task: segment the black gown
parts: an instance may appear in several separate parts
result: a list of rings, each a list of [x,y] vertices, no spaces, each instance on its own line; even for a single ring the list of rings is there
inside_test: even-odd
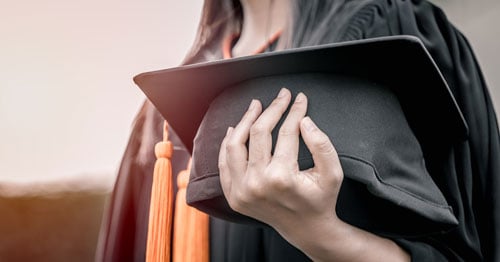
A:
[[[497,120],[487,87],[474,54],[467,40],[448,20],[441,10],[429,2],[416,0],[374,0],[368,2],[351,17],[342,26],[340,41],[345,41],[391,35],[413,35],[421,39],[444,76],[469,126],[469,140],[454,143],[448,151],[424,152],[428,169],[454,211],[460,224],[451,231],[441,234],[410,239],[392,239],[411,254],[413,261],[500,261],[500,144]],[[123,159],[107,213],[104,219],[96,256],[98,261],[143,261],[145,256],[148,211],[154,160],[153,151],[147,159],[138,159],[139,151],[145,148],[153,148],[155,142],[161,140],[162,119],[147,101],[138,117]],[[211,261],[309,261],[307,257],[284,240],[272,229],[235,224],[211,218]],[[188,157],[187,153],[180,148],[174,154],[174,173],[184,168]],[[148,132],[155,140],[139,140],[144,132]],[[356,4],[355,0],[347,4]]]

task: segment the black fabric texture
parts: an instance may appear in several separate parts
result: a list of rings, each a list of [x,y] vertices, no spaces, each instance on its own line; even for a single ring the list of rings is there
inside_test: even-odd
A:
[[[440,9],[425,1],[384,1],[380,0],[366,6],[363,12],[371,14],[353,18],[355,26],[346,30],[344,41],[388,35],[406,34],[416,36],[422,40],[441,71],[456,99],[469,127],[469,138],[466,142],[452,144],[451,150],[438,150],[430,145],[423,149],[427,167],[434,180],[441,189],[458,218],[459,224],[454,230],[435,236],[421,237],[400,242],[412,255],[415,261],[500,261],[500,208],[499,196],[500,180],[500,149],[498,125],[496,116],[487,87],[471,47],[463,34],[452,25]],[[423,256],[427,259],[420,260]]]
[[[289,75],[280,75],[249,80],[227,89],[213,101],[201,124],[194,142],[193,164],[188,192],[188,203],[208,213],[230,221],[252,223],[257,221],[238,214],[231,210],[224,198],[218,180],[218,154],[222,140],[228,127],[236,125],[246,110],[251,99],[259,99],[265,107],[270,104],[281,87],[285,86],[295,94],[302,92],[308,96],[309,103],[308,114],[333,141],[340,158],[346,179],[343,184],[337,205],[337,214],[345,221],[361,228],[383,235],[397,237],[405,237],[421,235],[444,231],[456,225],[457,221],[442,194],[426,170],[422,152],[420,146],[409,125],[399,101],[392,89],[381,84],[351,76],[321,73],[304,73]],[[300,140],[298,160],[300,169],[308,169],[314,165],[310,153],[302,140]],[[273,145],[275,144],[279,128],[284,118],[273,131]]]
[[[344,25],[332,24],[331,26],[343,26],[341,41],[345,41],[391,35],[412,35],[421,39],[437,64],[454,95],[469,127],[469,140],[451,144],[448,150],[440,149],[435,150],[431,144],[422,147],[426,166],[432,178],[443,194],[458,220],[458,225],[447,232],[408,238],[392,238],[411,255],[413,261],[500,261],[500,157],[500,146],[497,119],[482,73],[467,39],[451,24],[441,10],[427,1],[415,0],[372,0]],[[153,116],[144,114],[134,125],[127,151],[124,156],[107,212],[104,218],[95,261],[144,261],[152,168],[154,161],[153,151],[145,163],[140,161],[136,151],[132,150],[142,143],[141,134],[147,130],[159,141],[161,136],[161,123],[159,113],[155,112]],[[270,228],[233,223],[211,218],[211,261],[309,261],[306,256],[289,244]],[[186,160],[175,160],[174,167],[180,170],[185,168]],[[357,4],[357,1],[349,1],[345,4]],[[175,140],[175,133],[170,137]],[[146,104],[146,109],[152,105]]]

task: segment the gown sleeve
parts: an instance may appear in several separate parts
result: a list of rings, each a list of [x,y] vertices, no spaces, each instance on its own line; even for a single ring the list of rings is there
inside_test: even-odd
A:
[[[453,209],[460,224],[450,231],[413,238],[392,239],[411,254],[413,261],[500,261],[500,181],[500,146],[497,119],[487,87],[473,52],[465,37],[448,21],[444,13],[437,7],[425,1],[415,0],[370,0],[346,23],[340,41],[344,41],[392,35],[412,35],[420,38],[437,64],[448,84],[469,126],[469,140],[456,142],[447,152],[428,152],[425,159],[429,172]],[[156,142],[161,140],[162,118],[147,101],[138,116],[119,170],[117,179],[102,226],[96,257],[96,261],[143,261],[145,256],[148,211],[154,161],[153,147]],[[245,226],[211,219],[211,253],[212,261],[253,261],[262,261],[266,258],[274,258],[267,261],[308,261],[306,257],[270,229],[249,228]],[[189,157],[186,152],[176,151],[172,163],[177,163],[175,173],[184,168]],[[352,0],[347,2],[363,2],[360,0]],[[170,139],[176,139],[173,131]]]
[[[117,179],[101,224],[101,228],[95,258],[96,262],[104,261],[108,262],[141,261],[145,260],[148,225],[149,206],[155,157],[153,148],[158,141],[162,141],[163,119],[150,102],[146,101],[137,115],[133,125],[131,134],[118,171]],[[172,157],[172,168],[173,174],[177,174],[187,166],[189,155],[182,145],[174,130],[169,130],[169,138],[174,145],[174,153]],[[173,191],[177,191],[175,182]]]
[[[499,133],[496,114],[482,73],[471,47],[466,38],[447,18],[443,11],[429,2],[417,0],[381,0],[371,2],[365,6],[351,19],[342,35],[342,41],[393,35],[412,35],[420,38],[436,63],[448,84],[469,127],[469,136],[467,140],[454,143],[449,152],[426,152],[427,168],[447,199],[459,221],[459,225],[451,231],[412,239],[393,239],[410,253],[414,261],[500,261],[500,206],[500,150]]]

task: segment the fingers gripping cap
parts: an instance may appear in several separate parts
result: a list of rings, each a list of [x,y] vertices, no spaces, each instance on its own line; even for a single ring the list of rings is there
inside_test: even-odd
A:
[[[214,216],[242,223],[260,223],[231,210],[223,195],[218,176],[217,161],[220,144],[228,127],[236,125],[254,97],[261,100],[264,106],[268,105],[281,87],[285,86],[294,93],[303,92],[309,97],[308,114],[331,139],[338,151],[345,177],[337,204],[337,214],[347,222],[373,232],[390,236],[412,236],[431,233],[448,229],[458,223],[450,207],[425,167],[424,153],[438,145],[447,145],[451,141],[463,139],[467,136],[467,127],[453,97],[439,71],[418,39],[411,37],[391,37],[291,50],[201,64],[147,73],[138,76],[134,79],[179,135],[193,156],[193,166],[186,198],[190,204]],[[310,153],[301,140],[298,159],[301,170],[313,166]],[[419,73],[408,69],[410,65],[419,68]],[[273,132],[273,145],[276,140],[277,127]]]

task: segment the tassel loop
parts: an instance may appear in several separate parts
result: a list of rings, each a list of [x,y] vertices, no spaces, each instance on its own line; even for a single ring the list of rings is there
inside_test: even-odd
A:
[[[163,141],[159,142],[155,145],[155,154],[157,158],[154,169],[149,215],[148,236],[147,240],[146,259],[147,262],[166,262],[170,261],[171,253],[171,243],[173,216],[173,182],[171,160],[173,152],[173,145],[168,139],[168,125],[165,120],[163,136]]]
[[[186,200],[186,190],[189,180],[191,161],[190,159],[187,169],[180,172],[177,178],[178,189],[175,206],[175,218],[174,215],[174,205],[173,201],[174,197],[171,159],[173,152],[173,145],[168,139],[168,125],[165,120],[163,136],[163,141],[159,142],[155,145],[155,154],[157,159],[155,163],[151,196],[146,257],[146,262],[170,262],[171,257],[173,262],[209,262],[209,218],[207,214],[201,212],[194,208],[187,205]]]
[[[173,146],[171,142],[169,141],[166,142],[164,141],[160,142],[158,142],[155,146],[155,153],[157,160],[166,159],[171,159],[173,152]]]

